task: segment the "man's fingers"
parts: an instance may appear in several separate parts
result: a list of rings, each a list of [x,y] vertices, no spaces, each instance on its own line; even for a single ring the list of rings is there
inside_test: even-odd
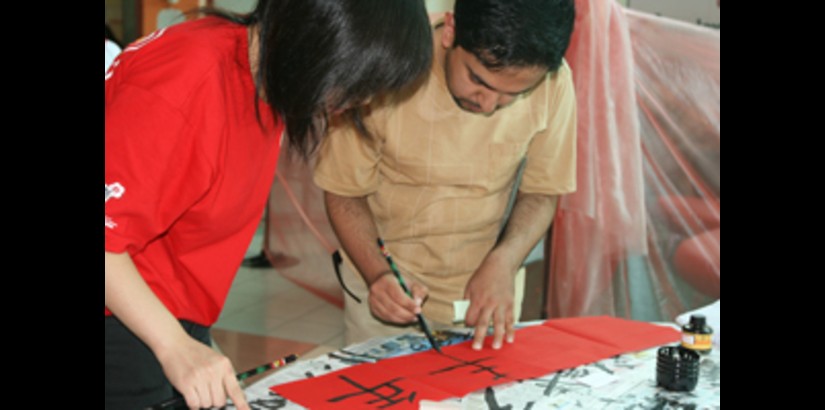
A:
[[[411,291],[414,304],[415,303],[416,307],[414,311],[417,314],[421,313],[421,307],[429,292],[428,288],[422,284],[416,282],[412,284]]]
[[[501,347],[505,332],[504,313],[504,309],[501,307],[495,308],[493,321],[494,321],[493,343],[492,345],[493,349],[500,349]]]
[[[370,289],[370,308],[375,316],[383,320],[394,323],[404,324],[414,322],[415,316],[421,312],[421,306],[415,300],[405,293],[397,279],[394,275],[385,275],[374,283]],[[414,294],[422,300],[426,295],[428,291],[426,287],[417,283],[413,283]]]
[[[506,340],[509,344],[514,342],[515,330],[514,326],[515,322],[514,313],[511,307],[506,311],[505,318],[505,324]]]
[[[486,336],[490,321],[491,314],[491,310],[482,310],[476,323],[474,332],[472,348],[475,350],[481,350],[483,346],[483,341]]]
[[[466,311],[464,320],[467,325],[471,326],[475,326],[480,315],[481,309],[478,305],[471,302],[470,303]]]
[[[374,293],[370,295],[370,307],[374,314],[380,319],[394,323],[409,323],[415,320],[415,305],[413,301],[403,293],[400,296],[402,301],[410,304],[402,304],[396,299],[399,295],[391,296],[381,293]]]

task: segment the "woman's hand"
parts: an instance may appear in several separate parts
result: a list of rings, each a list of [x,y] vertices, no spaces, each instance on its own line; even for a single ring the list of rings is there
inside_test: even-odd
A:
[[[239,410],[248,410],[249,406],[236,378],[235,371],[229,359],[200,342],[186,335],[169,346],[158,350],[156,354],[170,383],[183,395],[189,408],[195,409],[225,406],[227,396]]]

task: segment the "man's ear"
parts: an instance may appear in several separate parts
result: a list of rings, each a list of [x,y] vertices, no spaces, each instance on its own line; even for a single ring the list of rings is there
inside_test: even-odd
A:
[[[449,49],[453,47],[455,39],[455,23],[454,14],[451,12],[446,12],[444,15],[444,26],[442,30],[441,39],[441,43],[444,48]]]

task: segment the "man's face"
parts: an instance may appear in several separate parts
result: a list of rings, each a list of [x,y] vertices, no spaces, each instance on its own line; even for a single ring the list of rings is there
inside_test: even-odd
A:
[[[489,116],[497,110],[510,104],[518,97],[534,89],[544,79],[547,72],[547,68],[534,66],[528,67],[507,67],[494,71],[488,70],[476,56],[460,47],[454,47],[446,50],[445,63],[445,76],[448,88],[455,102],[464,110]]]

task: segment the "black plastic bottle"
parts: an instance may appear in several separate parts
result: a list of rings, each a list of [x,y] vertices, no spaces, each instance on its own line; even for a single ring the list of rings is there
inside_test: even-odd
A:
[[[691,315],[689,323],[682,327],[682,340],[681,345],[686,348],[693,350],[701,354],[706,355],[710,353],[712,348],[712,339],[713,331],[711,327],[706,324],[706,319],[704,315],[697,314]]]

